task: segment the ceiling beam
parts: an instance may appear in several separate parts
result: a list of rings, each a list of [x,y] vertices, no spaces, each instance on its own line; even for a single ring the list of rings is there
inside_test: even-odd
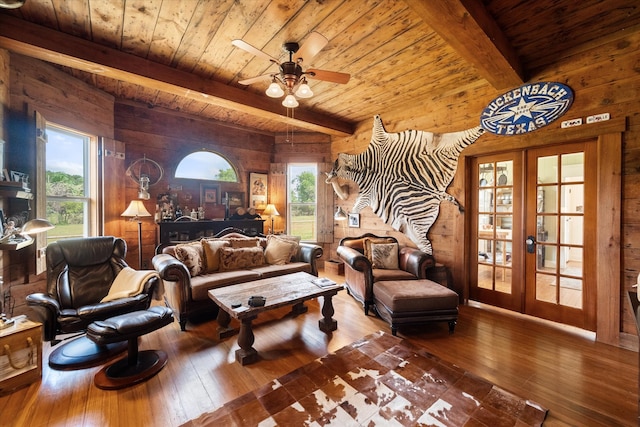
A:
[[[160,64],[126,53],[34,24],[5,15],[0,15],[0,47],[16,53],[64,66],[138,85],[262,118],[287,123],[293,126],[311,131],[338,136],[348,136],[354,133],[355,125],[323,114],[298,108],[295,109],[295,118],[287,116],[283,107],[269,98],[212,80]]]
[[[405,0],[431,29],[437,33],[466,61],[474,66],[483,78],[489,82],[495,89],[504,89],[522,85],[525,80],[523,68],[512,46],[506,37],[480,0]]]

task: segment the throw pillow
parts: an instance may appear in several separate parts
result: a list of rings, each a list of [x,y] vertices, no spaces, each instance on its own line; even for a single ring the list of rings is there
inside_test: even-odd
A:
[[[398,243],[387,243],[375,244],[371,243],[372,266],[373,268],[386,269],[399,269],[398,258]]]
[[[266,263],[273,265],[283,265],[289,263],[292,257],[297,253],[298,247],[298,243],[293,239],[282,238],[274,235],[269,235],[267,238],[267,245],[264,254]]]
[[[220,248],[229,246],[229,241],[221,240],[201,239],[205,260],[206,272],[211,273],[219,270],[220,260],[219,250]]]
[[[223,247],[219,249],[220,259],[220,271],[226,271],[254,267],[259,266],[264,264],[264,256],[262,247],[257,247],[237,248]]]
[[[183,244],[177,244],[175,250],[176,258],[184,264],[189,270],[191,277],[197,276],[205,271],[204,260],[204,255],[202,245],[199,241]]]
[[[257,247],[259,244],[259,239],[257,238],[227,238],[226,240],[229,242],[232,248],[236,248]]]
[[[369,261],[373,262],[373,258],[371,252],[371,244],[398,243],[395,239],[391,237],[377,237],[373,238],[371,237],[367,237],[363,239],[363,246],[364,254],[369,260]]]

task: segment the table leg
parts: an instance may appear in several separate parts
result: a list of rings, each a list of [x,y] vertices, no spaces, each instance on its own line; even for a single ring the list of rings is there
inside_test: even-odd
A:
[[[257,350],[252,347],[255,339],[252,329],[252,320],[258,316],[253,316],[242,319],[241,323],[240,332],[238,338],[238,344],[241,348],[235,351],[236,360],[242,365],[252,364],[258,360],[258,355]]]
[[[319,329],[325,333],[333,331],[337,329],[337,321],[332,318],[334,312],[334,308],[332,302],[332,295],[325,295],[322,309],[323,318],[319,320]]]
[[[308,311],[308,307],[303,303],[305,302],[301,302],[292,306],[292,314],[294,317],[301,314],[305,313]]]
[[[233,328],[229,327],[231,319],[230,315],[223,309],[219,308],[217,319],[218,327],[217,331],[218,335],[218,339],[223,339],[232,336],[237,332]]]

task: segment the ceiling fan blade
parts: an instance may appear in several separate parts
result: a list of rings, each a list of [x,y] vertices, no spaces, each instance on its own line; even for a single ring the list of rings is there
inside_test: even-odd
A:
[[[267,74],[259,76],[258,76],[251,78],[238,81],[238,83],[244,85],[248,85],[261,81],[265,80],[269,80],[273,78],[273,74]]]
[[[336,83],[342,84],[346,84],[350,79],[350,74],[338,72],[322,70],[314,69],[308,69],[305,73],[309,78],[331,82]]]
[[[302,61],[306,61],[308,64],[328,43],[328,39],[319,33],[317,32],[311,32],[303,44],[294,55],[294,62]]]
[[[232,45],[244,50],[247,52],[272,62],[276,64],[279,64],[278,60],[274,58],[260,50],[240,39],[236,39],[232,41]]]

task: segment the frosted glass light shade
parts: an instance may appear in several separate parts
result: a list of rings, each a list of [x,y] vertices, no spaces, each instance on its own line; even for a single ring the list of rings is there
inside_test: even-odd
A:
[[[299,87],[295,93],[296,96],[300,98],[309,98],[313,96],[313,93],[311,89],[308,84],[304,83],[299,86]]]
[[[285,98],[282,103],[282,105],[288,108],[294,108],[299,106],[299,104],[295,97],[293,95],[289,94]]]
[[[284,91],[283,90],[278,83],[274,82],[272,82],[266,91],[266,94],[270,97],[274,98],[278,98],[284,95]]]

